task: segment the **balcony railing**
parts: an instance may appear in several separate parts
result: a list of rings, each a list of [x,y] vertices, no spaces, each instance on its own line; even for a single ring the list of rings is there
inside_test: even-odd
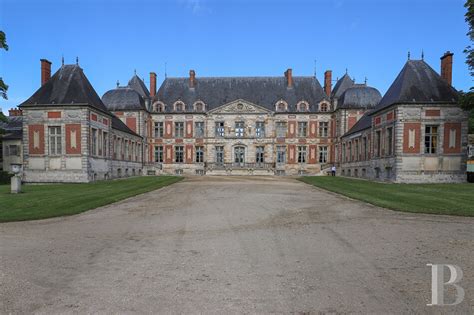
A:
[[[275,168],[275,163],[205,163],[205,165],[206,169],[211,170],[226,170],[239,169],[266,170],[270,170]]]

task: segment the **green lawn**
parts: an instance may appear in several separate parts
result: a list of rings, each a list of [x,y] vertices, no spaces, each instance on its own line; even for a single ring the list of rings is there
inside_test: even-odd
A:
[[[334,192],[378,206],[401,211],[420,213],[443,214],[465,216],[474,216],[474,184],[390,184],[373,182],[362,180],[337,177],[324,176],[322,177],[303,177],[299,179],[306,183]]]
[[[154,190],[174,183],[180,181],[183,177],[167,176],[152,176],[148,177],[136,177],[118,180],[102,181],[85,184],[61,184],[23,185],[23,193],[15,195],[9,193],[10,185],[0,185],[0,222],[42,219],[60,216],[72,215],[125,199],[129,197]]]

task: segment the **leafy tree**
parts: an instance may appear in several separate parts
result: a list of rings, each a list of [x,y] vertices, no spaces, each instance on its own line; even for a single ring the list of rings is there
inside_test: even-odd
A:
[[[461,93],[461,105],[466,109],[471,111],[470,114],[469,127],[470,133],[474,133],[474,87],[471,87],[469,92],[465,93]],[[471,41],[474,42],[474,0],[467,0],[465,4],[467,11],[465,15],[465,19],[469,26],[469,30],[467,34]],[[471,44],[463,51],[466,55],[466,62],[470,71],[470,75],[474,77],[474,48]]]
[[[0,78],[0,97],[7,99],[7,95],[6,93],[8,89],[8,85],[6,85],[1,77]],[[6,42],[6,37],[4,32],[2,31],[0,31],[0,49],[5,49],[7,52],[9,48]]]

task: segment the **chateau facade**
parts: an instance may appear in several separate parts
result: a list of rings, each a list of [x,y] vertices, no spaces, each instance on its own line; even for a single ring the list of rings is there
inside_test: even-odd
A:
[[[51,77],[51,62],[42,59],[42,86],[11,115],[22,117],[21,147],[24,181],[29,182],[83,182],[137,175],[180,174],[196,175],[326,175],[331,166],[336,165],[341,175],[396,182],[465,181],[467,134],[467,114],[457,105],[457,92],[451,85],[452,53],[442,57],[441,76],[422,60],[409,60],[383,98],[376,88],[354,82],[347,73],[333,83],[331,70],[325,72],[323,85],[314,77],[294,76],[290,68],[280,77],[198,77],[192,69],[187,78],[166,78],[157,91],[156,73],[151,72],[149,89],[137,75],[133,76],[125,87],[120,85],[99,97],[78,65],[64,65]]]

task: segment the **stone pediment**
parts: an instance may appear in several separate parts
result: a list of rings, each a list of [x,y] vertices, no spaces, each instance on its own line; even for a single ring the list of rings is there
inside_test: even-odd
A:
[[[270,113],[269,110],[260,106],[244,100],[236,100],[218,107],[209,112],[219,114],[253,114],[266,113]]]

